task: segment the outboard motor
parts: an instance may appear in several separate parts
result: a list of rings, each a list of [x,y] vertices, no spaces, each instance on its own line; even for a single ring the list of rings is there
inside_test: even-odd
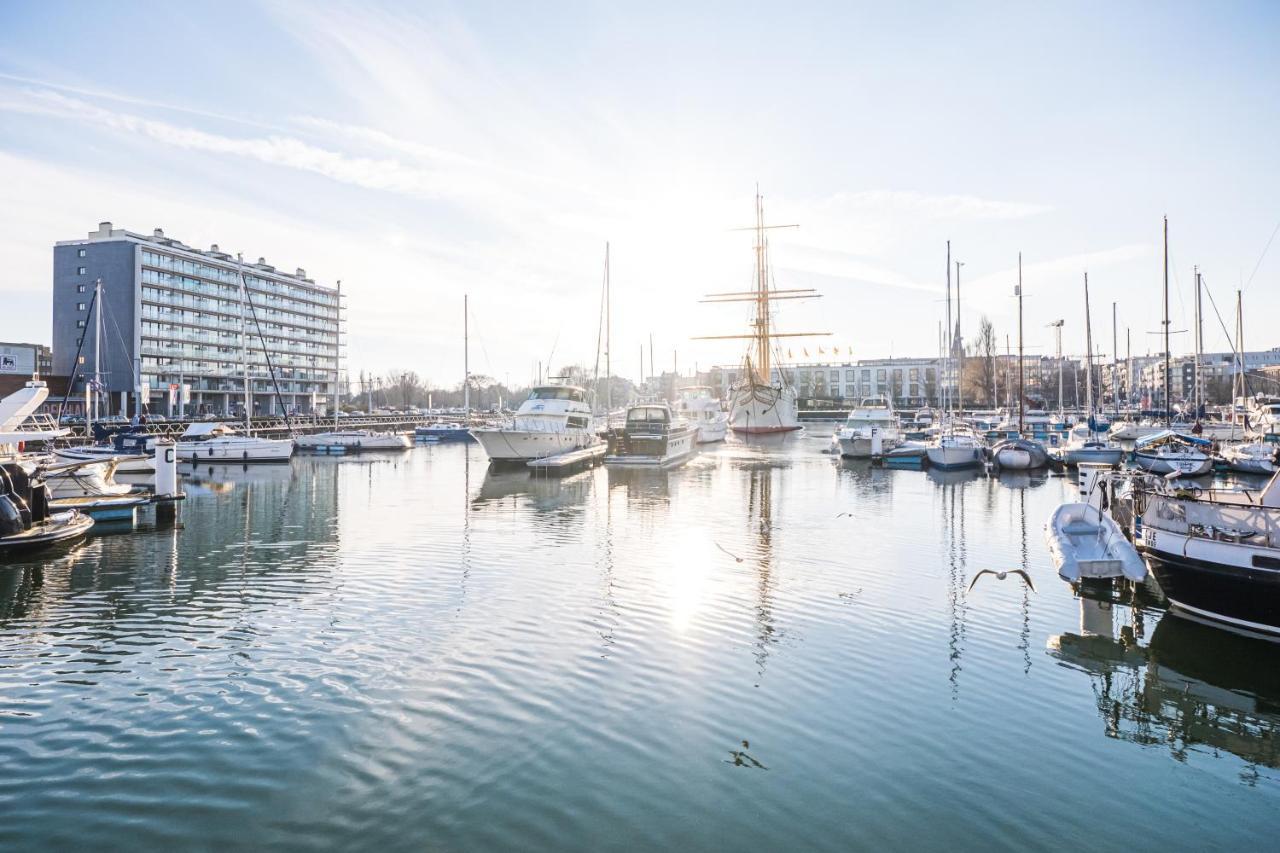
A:
[[[25,494],[29,489],[27,475],[21,467],[15,464],[0,465],[0,536],[14,535],[30,528],[32,521],[32,514]]]

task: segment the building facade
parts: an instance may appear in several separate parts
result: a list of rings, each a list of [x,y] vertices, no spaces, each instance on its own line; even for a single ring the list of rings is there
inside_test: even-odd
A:
[[[52,373],[52,352],[50,347],[42,344],[14,342],[0,342],[0,375],[7,376],[13,375],[22,376],[24,382],[35,376],[45,377]]]
[[[300,267],[292,274],[275,269],[262,258],[246,265],[214,245],[204,252],[165,236],[160,228],[148,237],[103,223],[85,239],[58,242],[54,248],[53,309],[54,372],[63,375],[78,373],[70,393],[83,396],[87,379],[96,375],[113,402],[107,407],[125,414],[143,404],[152,412],[175,414],[182,388],[186,389],[186,413],[243,414],[246,362],[254,414],[277,414],[284,408],[302,412],[326,410],[335,388],[343,312],[337,290],[315,282]],[[97,291],[101,294],[101,323],[91,310]]]
[[[775,384],[784,376],[795,387],[800,400],[825,401],[840,404],[854,404],[862,397],[883,396],[891,399],[896,407],[936,405],[939,399],[939,378],[941,374],[939,359],[893,358],[838,362],[802,363],[773,368],[772,377]],[[730,387],[741,377],[742,367],[713,367],[708,376],[708,383],[724,397]]]

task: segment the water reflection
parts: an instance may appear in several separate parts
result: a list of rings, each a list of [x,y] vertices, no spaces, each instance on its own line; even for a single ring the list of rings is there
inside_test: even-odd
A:
[[[1089,675],[1096,705],[1107,737],[1146,746],[1164,746],[1176,760],[1186,761],[1195,752],[1227,751],[1251,765],[1280,769],[1280,646],[1262,639],[1238,634],[1167,612],[1159,621],[1147,645],[1142,644],[1147,614],[1144,607],[1106,598],[1080,598],[1080,632],[1051,636],[1047,648],[1055,658]],[[1256,769],[1241,774],[1246,781],[1256,774]]]

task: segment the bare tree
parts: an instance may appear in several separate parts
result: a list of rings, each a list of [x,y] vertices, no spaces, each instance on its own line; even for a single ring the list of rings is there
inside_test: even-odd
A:
[[[402,409],[413,405],[421,389],[421,382],[418,375],[415,371],[403,369],[394,369],[386,375],[386,381],[391,390],[398,394]]]
[[[989,405],[995,405],[997,391],[996,386],[998,343],[993,324],[987,316],[983,315],[980,320],[978,335],[975,344],[978,369],[978,385],[982,392],[982,398],[987,400]]]

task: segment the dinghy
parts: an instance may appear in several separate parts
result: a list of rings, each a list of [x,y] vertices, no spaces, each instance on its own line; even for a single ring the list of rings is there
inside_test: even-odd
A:
[[[1068,503],[1059,506],[1053,513],[1045,526],[1045,537],[1052,559],[1060,577],[1073,584],[1083,580],[1123,577],[1134,582],[1140,582],[1146,578],[1146,567],[1141,557],[1113,519],[1096,507],[1086,503]]]

